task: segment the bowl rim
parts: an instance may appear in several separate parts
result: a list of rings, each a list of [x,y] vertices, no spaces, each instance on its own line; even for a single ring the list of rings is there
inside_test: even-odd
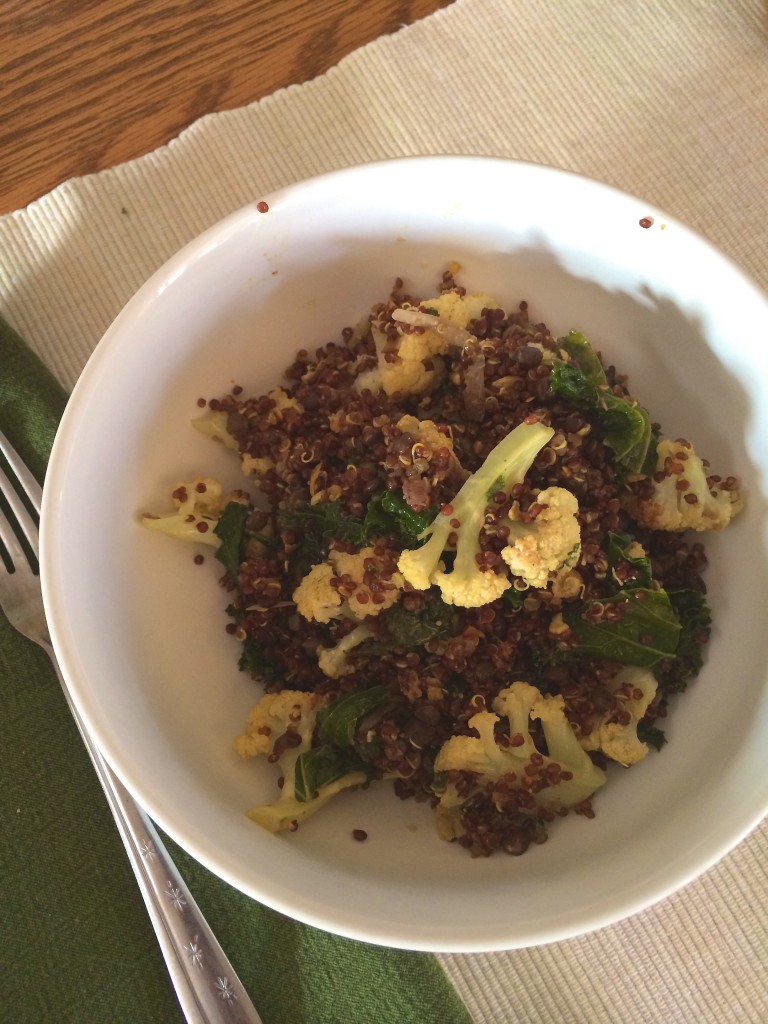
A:
[[[195,262],[211,243],[225,238],[252,217],[257,199],[238,208],[194,237],[151,274],[118,313],[95,348],[75,386],[54,440],[44,492],[41,525],[41,578],[52,640],[66,678],[71,682],[72,665],[66,628],[59,619],[58,610],[64,597],[57,577],[56,550],[58,523],[57,503],[63,486],[69,452],[68,440],[81,415],[81,400],[97,383],[126,324],[141,316],[142,307],[188,263]],[[402,948],[438,952],[483,952],[549,943],[580,935],[617,922],[658,902],[703,874],[746,838],[768,813],[768,806],[746,818],[727,842],[720,841],[690,865],[641,898],[628,898],[625,903],[596,917],[587,925],[579,924],[551,930],[536,941],[500,943],[498,939],[484,940],[419,939],[416,944],[393,934],[371,934],[347,922],[329,921],[321,914],[316,914],[286,902],[271,900],[264,893],[246,885],[193,840],[191,832],[168,820],[151,797],[138,791],[122,754],[105,744],[105,754],[121,779],[167,832],[209,870],[254,898],[305,923],[355,939]],[[627,192],[569,170],[534,163],[487,156],[436,155],[398,157],[326,172],[266,193],[262,199],[269,204],[300,194],[309,186],[316,188],[336,184],[360,174],[376,174],[390,167],[422,164],[435,168],[440,164],[469,167],[492,164],[577,182],[647,208],[650,213],[683,232],[730,270],[764,303],[768,323],[768,299],[751,277],[728,256],[718,250],[706,237]],[[90,731],[100,740],[100,730],[80,696],[80,688],[75,684],[73,698]]]

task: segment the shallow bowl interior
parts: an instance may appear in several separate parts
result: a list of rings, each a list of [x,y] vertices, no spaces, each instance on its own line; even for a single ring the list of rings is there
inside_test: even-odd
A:
[[[397,161],[340,172],[267,196],[268,213],[255,203],[208,231],[169,262],[134,297],[106,334],[75,389],[56,441],[45,489],[42,566],[45,598],[54,643],[79,708],[118,773],[164,829],[209,868],[256,899],[305,922],[360,939],[404,948],[476,951],[536,944],[575,935],[622,918],[673,891],[717,860],[752,828],[767,809],[768,631],[758,628],[768,574],[765,456],[768,304],[736,268],[684,227],[638,200],[564,172],[490,159],[432,158]],[[243,810],[274,792],[273,768],[240,762],[230,747],[258,693],[236,666],[237,646],[224,632],[226,602],[213,558],[195,566],[190,549],[140,528],[138,514],[162,506],[175,483],[201,472],[241,485],[234,460],[189,427],[200,397],[220,395],[234,383],[261,393],[278,381],[293,352],[336,339],[403,277],[413,294],[432,294],[447,263],[460,262],[462,284],[489,292],[507,307],[524,299],[556,335],[576,326],[631,377],[633,389],[670,436],[689,436],[717,469],[744,479],[748,507],[734,527],[709,539],[709,584],[716,625],[706,668],[669,720],[667,747],[626,774],[618,769],[598,799],[596,820],[569,817],[552,828],[550,841],[521,858],[476,859],[437,838],[429,808],[397,800],[386,786],[342,797],[293,835],[272,836],[247,821]],[[351,839],[352,828],[366,829],[366,843]]]

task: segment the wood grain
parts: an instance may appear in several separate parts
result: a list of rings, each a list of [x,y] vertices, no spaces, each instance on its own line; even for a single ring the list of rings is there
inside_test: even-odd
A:
[[[287,85],[309,81],[364,44],[449,5],[452,0],[4,0],[0,7],[0,214],[24,206],[68,178],[94,172],[146,153],[170,140],[200,116],[253,102]]]

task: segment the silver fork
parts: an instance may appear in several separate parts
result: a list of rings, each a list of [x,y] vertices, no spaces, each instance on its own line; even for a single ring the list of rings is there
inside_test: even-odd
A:
[[[45,619],[37,563],[39,556],[39,520],[42,492],[35,479],[1,432],[0,448],[16,484],[12,484],[0,466],[0,493],[5,499],[13,524],[0,509],[0,592],[0,606],[13,627],[44,649],[50,658],[110,806],[158,940],[182,1010],[189,1024],[262,1024],[260,1018],[152,824],[110,768],[89,735],[70,696],[54,652]],[[34,557],[30,559],[21,541],[22,536]]]

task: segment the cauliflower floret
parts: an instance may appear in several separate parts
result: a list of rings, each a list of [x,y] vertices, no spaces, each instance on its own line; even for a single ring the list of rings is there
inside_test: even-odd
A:
[[[218,547],[221,539],[213,532],[223,508],[229,500],[240,500],[240,495],[231,495],[227,500],[223,500],[221,484],[213,479],[200,476],[192,480],[178,484],[172,493],[172,500],[175,508],[173,512],[162,515],[146,513],[141,516],[141,523],[149,529],[168,534],[178,539]]]
[[[625,766],[631,765],[646,757],[649,747],[637,737],[637,727],[655,696],[657,689],[657,679],[647,668],[628,666],[620,670],[611,682],[610,688],[620,703],[622,711],[618,717],[612,709],[593,725],[591,732],[580,739],[581,746],[586,750],[600,750],[607,756]]]
[[[332,585],[337,576],[330,562],[323,562],[313,566],[303,578],[293,593],[292,598],[300,615],[306,620],[327,623],[341,614],[342,598],[337,588]]]
[[[392,606],[400,597],[404,581],[402,574],[395,569],[394,558],[370,545],[353,554],[335,550],[329,552],[329,559],[341,584],[342,593],[346,594],[346,605],[352,616],[358,619],[377,615]]]
[[[434,311],[440,321],[452,323],[461,328],[466,328],[471,321],[480,317],[484,308],[495,309],[500,305],[491,296],[483,292],[461,294],[453,289],[436,297],[422,301],[421,305],[425,310]]]
[[[403,575],[394,568],[394,556],[370,545],[355,553],[332,550],[327,560],[312,567],[293,593],[293,600],[300,615],[306,619],[324,623],[344,616],[359,624],[331,648],[319,647],[317,651],[319,668],[329,678],[339,678],[354,671],[354,666],[348,660],[349,651],[373,635],[368,627],[360,624],[362,620],[379,614],[393,605],[400,597],[404,583]]]
[[[465,608],[478,607],[488,604],[500,598],[510,586],[510,581],[504,576],[493,571],[478,571],[473,550],[471,563],[467,556],[472,549],[466,543],[461,549],[466,555],[460,562],[458,555],[452,571],[448,574],[438,568],[431,577],[441,590],[442,598],[445,603]]]
[[[241,458],[241,466],[244,476],[250,476],[261,477],[271,470],[277,468],[275,463],[270,457],[255,457],[245,452]]]
[[[317,652],[319,668],[327,677],[337,679],[349,674],[354,671],[354,666],[348,661],[349,652],[373,635],[371,629],[366,625],[362,624],[357,626],[340,640],[331,648],[320,647]]]
[[[317,713],[327,702],[327,698],[311,693],[300,691],[285,690],[280,692],[264,695],[250,712],[244,733],[235,739],[234,748],[242,757],[249,758],[271,754],[276,740],[284,735],[288,726],[299,736],[303,747],[307,747],[311,741]],[[294,746],[288,753],[298,757]]]
[[[470,825],[463,812],[465,807],[477,797],[490,800],[491,810],[534,816],[556,812],[584,803],[605,783],[605,774],[594,764],[579,743],[564,713],[562,697],[543,696],[537,688],[523,681],[516,681],[499,693],[493,703],[493,711],[480,711],[469,720],[469,726],[477,731],[477,736],[453,736],[441,747],[435,762],[435,773],[458,771],[475,775],[474,781],[460,787],[449,781],[441,794],[437,810],[437,827],[442,838],[450,840],[462,836]],[[548,751],[546,755],[537,750],[530,731],[531,719],[540,719]],[[496,738],[496,727],[502,716],[509,720],[508,739],[501,745]],[[499,823],[494,813],[488,821]]]
[[[531,522],[525,523],[510,519],[505,523],[509,529],[510,542],[500,553],[514,575],[520,577],[530,586],[536,588],[545,588],[550,581],[560,576],[565,576],[578,561],[581,552],[580,529],[577,517],[578,505],[577,498],[563,487],[549,487],[539,493],[535,503],[544,507]]]
[[[403,551],[398,562],[398,568],[408,583],[417,590],[424,590],[437,583],[446,603],[467,607],[478,607],[497,599],[511,584],[507,578],[492,571],[483,571],[475,558],[480,552],[480,531],[484,524],[487,505],[496,491],[508,493],[514,484],[521,481],[537,454],[554,434],[553,429],[537,422],[520,424],[493,449],[481,467],[466,480],[448,508],[440,513],[421,537],[429,539],[420,548]],[[452,534],[457,534],[455,560],[451,573],[446,573],[440,560]]]
[[[297,770],[301,765],[300,758],[311,750],[318,711],[327,704],[328,699],[315,694],[286,690],[279,693],[265,695],[251,711],[244,734],[234,740],[234,750],[244,758],[265,757],[279,764],[283,780],[279,797],[271,804],[254,806],[247,811],[247,817],[272,832],[295,829],[298,823],[318,811],[338,792],[366,781],[365,774],[357,771],[349,772],[323,786],[314,795],[297,790]]]
[[[477,731],[478,737],[463,735],[452,736],[443,744],[435,760],[435,772],[443,772],[455,770],[468,771],[483,775],[499,777],[516,768],[522,768],[536,749],[529,731],[529,720],[532,707],[542,696],[537,688],[524,681],[516,681],[500,692],[494,702],[494,707],[500,714],[485,710],[477,713],[469,721],[469,726]],[[495,728],[502,714],[508,718],[510,725],[510,736],[519,736],[520,742],[513,747],[502,748],[495,740]]]
[[[430,333],[402,335],[396,351],[392,352],[384,332],[374,323],[371,329],[377,353],[377,366],[359,375],[355,383],[356,390],[384,391],[388,396],[398,392],[415,395],[427,394],[439,385],[445,374],[445,367],[439,355],[447,350],[447,342],[437,336],[433,339]],[[425,360],[430,360],[431,366],[425,365]]]
[[[402,552],[398,561],[398,568],[406,581],[415,589],[421,591],[429,589],[435,581],[436,574],[441,571],[442,567],[440,560],[447,541],[447,533],[442,529],[438,529],[436,525],[429,535],[427,542],[418,548],[406,549]]]
[[[537,802],[546,808],[555,809],[571,807],[583,802],[606,782],[605,774],[584,752],[565,714],[563,696],[544,695],[531,707],[531,718],[540,719],[550,759],[565,767],[566,772],[561,775],[561,781],[542,791],[537,797]],[[500,711],[505,707],[504,703],[497,705],[496,700],[493,707]]]
[[[557,608],[561,606],[563,601],[577,598],[583,593],[585,586],[584,581],[580,573],[574,569],[570,569],[566,567],[560,572],[556,573],[551,585],[553,600],[550,604],[550,608]]]
[[[421,309],[411,305],[405,305],[392,311],[392,319],[397,323],[426,329],[422,337],[434,335],[438,337],[429,337],[427,343],[435,351],[446,351],[445,345],[462,346],[475,339],[468,329],[470,323],[481,315],[483,309],[495,309],[499,307],[499,303],[483,292],[461,295],[458,291],[444,292],[433,299],[424,299],[420,304]]]
[[[717,530],[724,528],[743,507],[743,500],[733,481],[727,481],[734,486],[726,486],[717,478],[707,475],[707,468],[688,441],[681,440],[662,440],[657,447],[657,463],[655,473],[638,484],[627,502],[628,511],[639,524],[648,528],[675,532]]]
[[[443,432],[434,421],[427,419],[420,419],[407,413],[401,417],[395,425],[398,431],[414,435],[418,444],[422,447],[426,447],[430,456],[445,449],[455,458],[453,439],[450,433]]]
[[[327,560],[312,567],[293,593],[293,600],[304,619],[326,623],[344,614],[357,620],[380,614],[398,600],[404,583],[403,575],[395,569],[394,560],[370,545],[355,553],[331,550]]]
[[[494,308],[498,305],[488,295],[481,293],[462,295],[452,291],[421,302],[421,308],[431,311],[425,314],[416,308],[409,306],[393,311],[392,318],[395,322],[426,328],[422,333],[402,333],[395,353],[391,351],[385,334],[377,323],[372,323],[371,330],[377,353],[378,364],[375,369],[360,375],[356,383],[358,389],[382,390],[389,395],[399,392],[410,394],[427,394],[439,384],[445,373],[445,367],[441,358],[452,346],[464,344],[473,337],[466,329],[468,323],[481,315],[483,307]],[[431,361],[432,366],[425,366],[425,360]]]

